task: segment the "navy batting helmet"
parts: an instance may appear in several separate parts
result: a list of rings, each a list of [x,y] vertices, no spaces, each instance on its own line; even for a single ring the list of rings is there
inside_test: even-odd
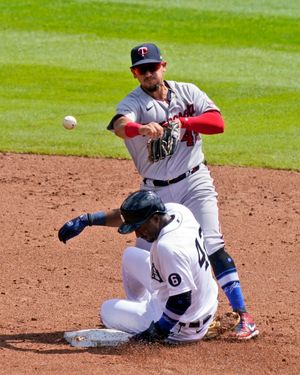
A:
[[[122,204],[120,209],[122,217],[124,221],[118,229],[118,233],[125,234],[130,233],[136,230],[152,216],[156,213],[166,213],[166,209],[161,199],[155,192],[151,191],[137,191],[128,196],[126,200]]]

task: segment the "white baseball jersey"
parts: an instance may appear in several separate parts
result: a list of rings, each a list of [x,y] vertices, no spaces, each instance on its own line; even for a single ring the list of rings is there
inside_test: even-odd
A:
[[[216,283],[212,276],[210,264],[204,247],[202,234],[198,223],[192,214],[190,210],[183,206],[175,203],[167,203],[166,207],[169,215],[174,215],[174,220],[162,229],[157,240],[152,245],[150,252],[151,274],[151,285],[153,292],[161,309],[163,310],[169,297],[190,291],[192,291],[192,304],[181,318],[180,322],[191,322],[203,319],[215,308],[217,302],[218,288]]]
[[[161,124],[173,119],[180,117],[191,117],[199,115],[210,110],[219,110],[209,97],[194,84],[171,81],[165,81],[166,86],[169,87],[168,98],[170,102],[159,101],[154,99],[149,95],[140,87],[136,88],[119,103],[117,107],[117,114],[126,115],[131,121],[143,124],[147,124],[153,121]],[[149,139],[148,137],[138,136],[131,138],[126,138],[125,143],[132,158],[139,174],[143,177],[151,179],[165,180],[172,179],[198,165],[203,161],[202,145],[201,136],[197,133],[181,128],[180,141],[174,155],[152,164],[148,159],[147,143]],[[112,123],[110,123],[108,129],[113,130]]]
[[[100,313],[102,321],[106,327],[117,329],[131,333],[141,332],[147,329],[152,321],[158,321],[166,310],[166,305],[169,297],[186,292],[191,290],[191,305],[180,318],[180,323],[187,323],[187,326],[183,327],[177,323],[172,329],[169,339],[173,341],[187,341],[200,340],[205,334],[217,308],[218,302],[217,298],[218,292],[217,284],[212,276],[211,269],[203,244],[203,239],[199,229],[199,225],[189,209],[179,204],[173,203],[166,203],[168,215],[174,215],[174,220],[162,229],[157,240],[152,245],[150,252],[136,247],[130,247],[125,250],[122,259],[122,277],[127,299],[114,299],[106,301],[101,305]],[[201,321],[210,316],[210,318],[206,323],[195,328],[190,328],[188,323]]]

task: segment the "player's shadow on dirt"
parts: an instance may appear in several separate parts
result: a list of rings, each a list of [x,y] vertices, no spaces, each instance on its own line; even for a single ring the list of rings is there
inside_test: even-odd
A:
[[[77,354],[81,352],[88,352],[93,354],[110,355],[110,354],[117,355],[122,355],[125,350],[120,350],[120,347],[116,348],[117,347],[78,348],[72,347],[63,339],[64,332],[57,331],[55,332],[29,333],[0,335],[0,350],[11,350],[25,352],[32,352],[40,354]],[[128,345],[126,345],[122,349],[128,350]]]
[[[93,354],[126,356],[141,352],[141,350],[151,351],[151,353],[158,353],[162,348],[159,344],[154,344],[150,346],[142,346],[137,343],[130,344],[128,343],[115,347],[78,348],[70,346],[63,338],[64,332],[62,331],[57,331],[55,332],[29,333],[0,335],[0,350],[12,350],[22,352],[30,352],[40,354],[76,354],[86,352]]]

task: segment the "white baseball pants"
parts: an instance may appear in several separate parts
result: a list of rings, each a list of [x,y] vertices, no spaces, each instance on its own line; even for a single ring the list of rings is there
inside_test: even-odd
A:
[[[151,286],[150,252],[134,247],[129,247],[124,252],[122,260],[122,267],[123,283],[127,299],[113,299],[104,302],[100,309],[100,317],[104,325],[108,328],[116,329],[133,334],[141,332],[147,329],[150,325],[152,321],[157,321],[161,316],[165,306],[155,298],[155,294],[152,293]],[[211,319],[199,328],[179,327],[177,324],[173,329],[168,339],[169,342],[185,342],[199,340],[204,336],[212,320],[217,308],[217,300],[216,305],[211,312]]]

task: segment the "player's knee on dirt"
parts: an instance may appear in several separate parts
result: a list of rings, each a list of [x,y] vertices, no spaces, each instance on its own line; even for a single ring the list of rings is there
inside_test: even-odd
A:
[[[124,309],[122,305],[122,301],[118,299],[111,299],[113,300],[108,300],[103,303],[100,308],[99,315],[102,322],[106,328],[115,329],[126,331],[131,333],[135,333],[135,330],[130,330],[128,326],[130,326],[131,321],[130,317],[128,318],[126,314],[126,309]]]
[[[100,319],[107,329],[108,328],[115,328],[115,321],[114,317],[112,313],[114,310],[114,302],[118,300],[107,300],[109,301],[105,301],[100,307],[99,314]]]
[[[130,333],[137,333],[142,331],[148,328],[152,320],[152,316],[148,313],[147,306],[147,301],[139,302],[132,301],[121,299],[112,299],[106,301],[101,305],[99,313],[102,322],[106,328],[115,329]]]

